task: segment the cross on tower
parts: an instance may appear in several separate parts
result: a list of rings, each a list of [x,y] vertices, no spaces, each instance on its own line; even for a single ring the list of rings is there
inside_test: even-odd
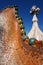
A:
[[[33,6],[32,7],[30,11],[30,14],[38,14],[40,10],[40,8],[39,8],[35,5]]]
[[[34,15],[32,20],[33,22],[37,22],[38,20],[36,16],[39,12],[40,11],[40,7],[39,9],[35,4],[34,7],[33,5],[30,11],[30,14]]]

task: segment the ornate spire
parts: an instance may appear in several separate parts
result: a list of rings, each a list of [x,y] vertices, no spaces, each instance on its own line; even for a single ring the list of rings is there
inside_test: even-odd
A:
[[[36,7],[36,5],[35,5],[31,8],[30,13],[30,14],[34,15],[32,21],[33,23],[32,28],[28,34],[29,39],[30,38],[34,38],[38,40],[43,40],[43,33],[40,29],[38,25],[38,21],[37,23],[38,20],[36,15],[39,13],[40,8]]]

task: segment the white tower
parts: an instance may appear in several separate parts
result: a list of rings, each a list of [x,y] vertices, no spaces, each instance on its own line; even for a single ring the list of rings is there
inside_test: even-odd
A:
[[[34,5],[31,9],[30,14],[33,14],[34,15],[32,21],[33,25],[32,23],[32,28],[28,34],[29,39],[30,38],[34,38],[40,41],[43,40],[43,32],[41,32],[41,30],[39,28],[38,24],[38,20],[36,16],[38,13],[40,9],[38,8]]]

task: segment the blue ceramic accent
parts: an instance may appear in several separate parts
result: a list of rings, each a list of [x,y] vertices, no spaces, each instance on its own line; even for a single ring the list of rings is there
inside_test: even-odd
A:
[[[37,39],[33,38],[30,38],[29,40],[29,44],[32,45],[33,45],[35,40]]]
[[[23,42],[26,38],[28,38],[25,34],[22,38]]]

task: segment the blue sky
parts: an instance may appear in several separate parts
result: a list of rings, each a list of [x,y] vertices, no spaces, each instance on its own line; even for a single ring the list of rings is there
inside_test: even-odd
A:
[[[39,21],[38,22],[40,28],[43,32],[43,0],[1,0],[0,3],[0,10],[9,5],[17,5],[18,6],[18,10],[19,16],[21,16],[22,17],[25,28],[26,33],[28,33],[30,30],[32,26],[32,17],[29,12],[31,7],[34,5],[38,5],[36,6],[40,8],[40,11],[38,15],[37,16]]]

